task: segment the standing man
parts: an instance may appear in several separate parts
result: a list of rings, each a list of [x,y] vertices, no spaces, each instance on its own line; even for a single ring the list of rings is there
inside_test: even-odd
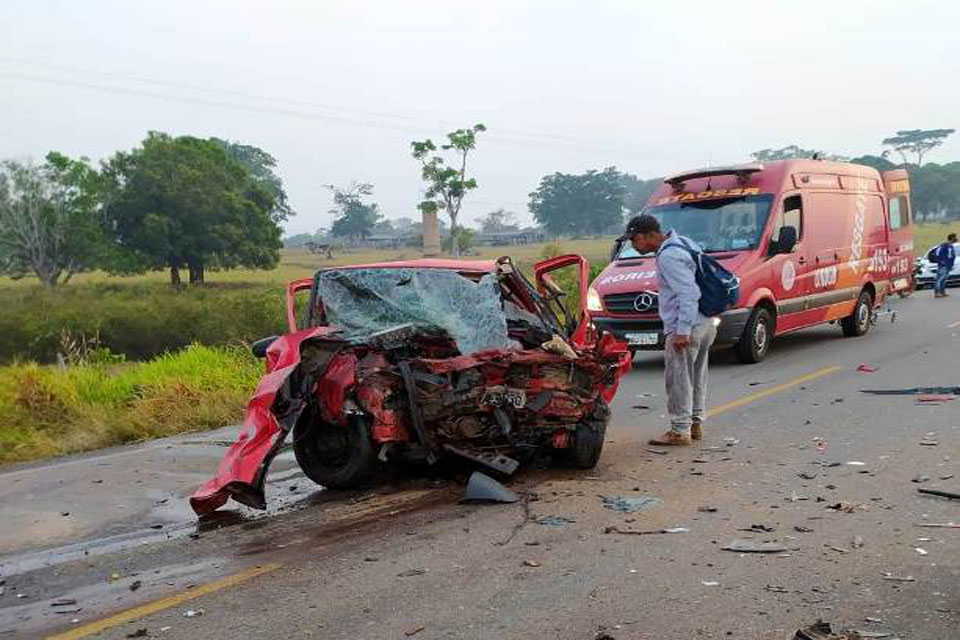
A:
[[[947,236],[947,240],[938,247],[936,257],[937,271],[934,286],[935,298],[947,297],[946,288],[947,281],[955,262],[956,257],[956,253],[954,245],[957,241],[957,234],[951,233]]]
[[[665,380],[671,429],[661,436],[650,440],[650,444],[665,446],[691,445],[693,440],[701,439],[706,397],[708,370],[708,352],[716,337],[716,319],[703,316],[698,309],[701,292],[696,280],[697,264],[690,252],[701,253],[700,247],[690,239],[678,235],[672,230],[664,234],[657,219],[650,215],[644,214],[630,219],[623,240],[629,239],[636,251],[641,254],[655,252],[659,287],[659,314],[663,322],[665,336]]]

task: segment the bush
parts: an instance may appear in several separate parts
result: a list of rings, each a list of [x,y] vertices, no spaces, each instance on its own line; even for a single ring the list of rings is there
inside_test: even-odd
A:
[[[262,366],[246,348],[193,345],[177,353],[168,353],[144,363],[112,365],[92,364],[69,367],[44,366],[32,363],[0,367],[0,464],[65,454],[191,431],[221,427],[238,421],[262,371]]]
[[[0,363],[18,359],[53,363],[61,348],[63,331],[74,336],[98,336],[98,346],[133,360],[142,360],[195,343],[214,345],[251,342],[265,336],[283,332],[285,327],[284,288],[274,285],[258,285],[243,283],[207,285],[178,290],[164,283],[134,282],[73,285],[52,292],[35,287],[0,287]]]

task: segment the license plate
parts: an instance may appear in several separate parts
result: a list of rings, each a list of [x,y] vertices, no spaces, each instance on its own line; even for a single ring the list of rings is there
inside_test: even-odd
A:
[[[628,345],[644,346],[657,345],[659,342],[659,333],[628,333],[625,335]]]

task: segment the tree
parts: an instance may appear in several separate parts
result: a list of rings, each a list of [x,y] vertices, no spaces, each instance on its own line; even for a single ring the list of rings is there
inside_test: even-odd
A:
[[[119,152],[104,165],[105,189],[105,212],[114,234],[115,243],[120,250],[110,268],[118,273],[168,268],[173,285],[180,284],[180,267],[188,266],[190,283],[203,283],[206,268],[220,269],[241,266],[266,269],[274,267],[279,260],[281,230],[273,214],[276,204],[273,195],[252,177],[246,166],[234,158],[218,143],[189,136],[173,137],[164,133],[150,132],[140,147],[128,152]]]
[[[0,163],[0,271],[18,279],[32,271],[44,285],[51,288],[69,281],[74,273],[95,266],[103,254],[106,243],[100,219],[99,195],[100,177],[85,159],[74,160],[52,151],[42,165],[37,166],[9,160]]]
[[[863,165],[872,167],[881,172],[896,169],[896,165],[886,158],[886,152],[881,156],[869,155],[869,154],[857,157],[850,160],[851,163]]]
[[[769,162],[800,158],[800,159],[813,158],[842,162],[846,162],[848,158],[844,156],[811,149],[805,149],[795,145],[789,145],[778,149],[764,149],[756,151],[750,154],[753,159],[757,162]]]
[[[602,171],[592,170],[580,175],[556,173],[542,178],[537,191],[530,194],[529,209],[538,223],[555,235],[600,234],[623,223],[623,203],[625,192],[622,176],[615,168],[610,167]]]
[[[954,162],[943,165],[929,163],[922,167],[911,168],[911,198],[913,206],[919,217],[937,217],[950,214],[956,215],[960,213],[960,162]]]
[[[624,173],[621,176],[621,182],[624,188],[624,196],[623,203],[625,208],[631,215],[639,213],[646,205],[650,198],[663,181],[662,177],[648,180],[640,179],[632,174]]]
[[[457,228],[457,218],[460,212],[463,199],[467,192],[476,189],[478,185],[475,179],[466,177],[467,160],[469,152],[476,147],[476,135],[487,128],[482,124],[477,124],[470,128],[457,130],[447,134],[448,142],[439,148],[444,151],[452,151],[455,158],[454,165],[448,165],[442,156],[436,154],[437,147],[431,139],[411,142],[412,156],[421,163],[421,175],[427,186],[425,197],[418,207],[423,213],[436,213],[443,207],[450,219],[452,240],[451,251],[452,255],[459,256]]]
[[[277,161],[273,156],[257,147],[214,138],[209,139],[224,148],[232,157],[244,165],[248,170],[252,179],[272,196],[274,200],[274,205],[271,214],[275,222],[280,223],[286,221],[295,214],[289,204],[282,180],[275,172]]]
[[[354,182],[347,188],[340,188],[333,185],[325,185],[333,193],[334,201],[334,207],[329,211],[335,218],[331,230],[331,235],[339,237],[345,237],[355,240],[365,238],[370,235],[381,218],[377,204],[362,202],[365,197],[372,195],[373,187],[370,183],[358,183]]]
[[[883,140],[881,144],[891,147],[900,154],[904,165],[908,164],[907,153],[915,153],[917,157],[916,166],[922,167],[923,157],[926,153],[943,144],[944,140],[956,131],[952,129],[941,129],[923,130],[918,129],[897,131],[896,135]]]
[[[519,229],[518,225],[514,222],[516,217],[514,213],[502,208],[489,213],[483,217],[479,221],[482,233],[498,233],[508,231],[514,231]]]

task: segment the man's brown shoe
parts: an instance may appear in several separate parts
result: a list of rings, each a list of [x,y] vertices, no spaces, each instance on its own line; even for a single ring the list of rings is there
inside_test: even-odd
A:
[[[702,439],[702,421],[698,419],[693,419],[691,427],[690,435],[692,440],[698,441]]]
[[[690,436],[686,434],[681,434],[671,430],[659,437],[650,439],[648,444],[658,446],[690,446],[693,442]]]

